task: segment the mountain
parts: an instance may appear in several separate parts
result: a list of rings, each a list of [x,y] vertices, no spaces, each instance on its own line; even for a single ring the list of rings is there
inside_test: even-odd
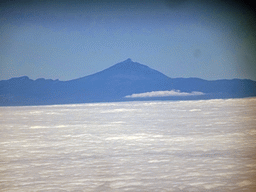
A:
[[[99,72],[88,76],[68,81],[50,80],[42,79],[32,80],[25,76],[0,81],[0,106],[21,105],[34,105],[57,104],[82,103],[93,102],[125,101],[130,100],[149,100],[156,99],[167,100],[202,99],[229,98],[238,98],[256,96],[256,82],[251,80],[243,79],[223,80],[209,81],[197,78],[170,78],[162,73],[148,67],[128,59]]]

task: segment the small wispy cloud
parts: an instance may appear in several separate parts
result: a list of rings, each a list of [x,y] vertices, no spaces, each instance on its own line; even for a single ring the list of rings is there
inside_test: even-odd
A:
[[[204,93],[200,92],[198,92],[194,91],[190,93],[188,92],[180,92],[180,90],[173,90],[169,91],[155,91],[142,93],[129,95],[125,96],[125,98],[136,98],[153,97],[158,97],[175,96],[193,96],[204,95]]]

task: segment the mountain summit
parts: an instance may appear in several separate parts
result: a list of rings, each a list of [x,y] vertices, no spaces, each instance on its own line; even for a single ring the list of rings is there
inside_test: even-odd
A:
[[[101,79],[105,77],[105,80],[115,79],[118,80],[122,79],[139,80],[146,80],[144,79],[151,80],[161,79],[163,80],[170,79],[166,75],[148,67],[148,66],[135,62],[133,62],[129,57],[128,59],[122,62],[116,64],[102,71],[90,76],[92,78],[96,79],[100,77]]]
[[[104,70],[94,74],[80,78],[68,81],[48,80],[42,78],[34,81],[27,77],[13,78],[9,80],[4,80],[0,81],[0,106],[19,105],[69,104],[74,103],[105,102],[136,100],[147,99],[151,100],[156,99],[160,100],[164,99],[173,100],[196,99],[236,98],[256,96],[256,82],[249,80],[238,80],[240,79],[211,81],[195,78],[170,78],[160,72],[140,63],[134,62],[129,58]]]

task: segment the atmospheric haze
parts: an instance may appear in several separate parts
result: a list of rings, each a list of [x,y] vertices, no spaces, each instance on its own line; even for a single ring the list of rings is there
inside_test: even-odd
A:
[[[256,126],[256,98],[241,99],[184,101],[147,101],[58,105],[10,107],[0,107],[1,124],[0,133],[0,154],[1,158],[0,175],[0,188],[4,191],[131,191],[246,191],[256,191],[255,175],[256,171]]]
[[[119,0],[50,0],[41,1],[21,0],[12,1],[2,0],[1,4],[0,19],[0,61],[0,81],[15,77],[26,76],[34,80],[40,78],[65,80],[71,80],[93,74],[114,64],[129,58],[144,64],[163,73],[172,78],[181,77],[185,78],[194,77],[210,80],[235,78],[256,80],[256,46],[255,3],[250,0],[212,0],[208,1],[198,0],[133,0],[129,1]]]

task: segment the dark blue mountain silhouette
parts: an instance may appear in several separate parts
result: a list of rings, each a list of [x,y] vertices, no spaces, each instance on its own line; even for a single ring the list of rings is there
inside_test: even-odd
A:
[[[23,77],[9,79],[0,81],[0,106],[17,105],[33,105],[56,104],[82,103],[93,102],[107,102],[133,100],[149,100],[156,99],[167,100],[202,99],[231,98],[239,98],[256,96],[256,82],[251,80],[244,79],[222,80],[209,81],[197,78],[170,78],[163,74],[145,65],[140,64],[129,59],[124,61],[95,74],[68,81],[50,80],[42,79],[32,80],[25,76]],[[203,95],[189,96],[179,96],[136,98],[128,98],[125,96],[135,94],[156,91],[165,91],[167,90],[177,90],[190,93],[195,91],[204,93]]]

